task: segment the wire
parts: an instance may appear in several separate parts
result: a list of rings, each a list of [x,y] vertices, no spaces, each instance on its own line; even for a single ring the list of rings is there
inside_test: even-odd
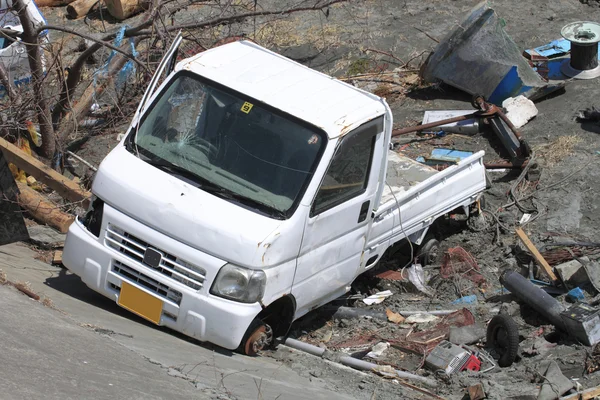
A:
[[[406,234],[406,233],[403,227],[401,213],[401,209],[400,204],[390,184],[387,181],[385,182],[389,189],[396,203],[398,209],[399,219],[399,225],[401,229],[401,230],[408,242],[410,246],[411,251],[411,255],[410,260],[406,265],[402,267],[402,270],[413,263],[414,255],[414,250],[413,245],[411,241]]]

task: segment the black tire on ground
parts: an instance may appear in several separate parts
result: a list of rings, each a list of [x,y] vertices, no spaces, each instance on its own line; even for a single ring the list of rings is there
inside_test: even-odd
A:
[[[519,336],[518,327],[514,320],[508,315],[501,314],[493,317],[488,326],[487,331],[487,340],[486,347],[494,349],[496,354],[499,356],[498,363],[499,367],[507,367],[513,364],[518,354],[519,340]]]
[[[438,261],[440,248],[440,244],[438,240],[432,237],[425,237],[423,244],[419,248],[417,253],[417,257],[419,262],[422,266],[431,265]]]

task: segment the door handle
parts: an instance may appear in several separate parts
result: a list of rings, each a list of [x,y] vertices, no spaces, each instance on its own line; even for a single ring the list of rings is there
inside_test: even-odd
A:
[[[361,205],[361,207],[358,219],[358,223],[365,221],[367,217],[369,211],[370,201],[368,200]]]

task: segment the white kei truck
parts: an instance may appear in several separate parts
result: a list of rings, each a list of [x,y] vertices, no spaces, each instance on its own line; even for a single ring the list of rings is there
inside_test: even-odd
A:
[[[62,262],[90,288],[145,319],[194,338],[254,356],[275,338],[285,336],[293,321],[349,291],[354,278],[375,266],[386,250],[403,239],[421,246],[428,229],[437,218],[454,210],[469,211],[487,186],[481,151],[439,172],[390,150],[393,116],[385,100],[297,63],[248,41],[231,42],[175,63],[179,36],[160,64],[124,138],[101,163],[92,186],[93,197],[88,212],[69,227]],[[159,86],[159,76],[167,76]]]

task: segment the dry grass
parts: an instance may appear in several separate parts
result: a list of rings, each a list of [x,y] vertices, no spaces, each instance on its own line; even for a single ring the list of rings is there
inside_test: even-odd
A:
[[[1,285],[5,285],[9,283],[6,273],[2,270],[0,270],[0,283]]]
[[[42,304],[47,307],[50,308],[54,309],[55,307],[53,301],[49,298],[48,297],[44,297],[41,301]]]
[[[562,136],[551,142],[550,143],[534,147],[538,157],[544,160],[547,167],[551,167],[561,162],[565,158],[573,153],[573,150],[576,145],[582,141],[580,137],[573,135]]]

